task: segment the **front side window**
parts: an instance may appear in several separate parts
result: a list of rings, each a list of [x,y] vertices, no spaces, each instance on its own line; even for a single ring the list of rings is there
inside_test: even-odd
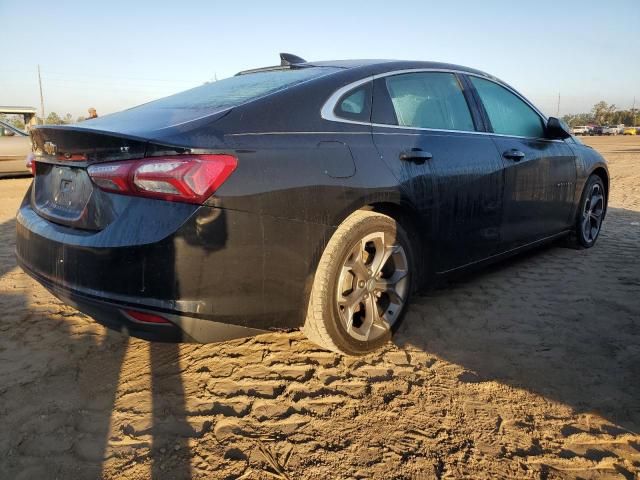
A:
[[[508,135],[535,138],[543,138],[545,133],[541,117],[528,105],[516,95],[494,82],[474,76],[469,76],[471,81],[479,95],[491,123],[494,133]]]
[[[440,72],[418,72],[397,75],[386,77],[386,86],[397,117],[397,124],[404,127],[470,131],[475,131],[474,123],[460,84],[455,74]]]

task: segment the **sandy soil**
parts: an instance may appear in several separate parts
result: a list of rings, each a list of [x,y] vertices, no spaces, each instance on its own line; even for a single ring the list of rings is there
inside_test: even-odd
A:
[[[609,158],[612,177],[610,208],[598,246],[588,252],[554,246],[519,257],[416,298],[394,343],[377,354],[355,360],[319,350],[299,333],[268,335],[216,345],[181,345],[151,344],[108,331],[54,298],[19,270],[13,258],[14,214],[29,180],[1,180],[0,190],[0,478],[30,479],[145,478],[287,479],[576,478],[640,479],[640,137],[586,139]]]

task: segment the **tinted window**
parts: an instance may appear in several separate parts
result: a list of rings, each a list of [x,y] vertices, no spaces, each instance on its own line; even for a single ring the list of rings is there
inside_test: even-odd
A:
[[[386,84],[396,115],[398,125],[410,127],[470,131],[475,129],[470,111],[458,80],[454,74],[437,72],[428,72],[424,73],[413,73],[391,76],[386,78]]]
[[[27,133],[7,123],[0,121],[0,136],[11,136],[15,135],[20,136],[24,136],[28,135]]]
[[[349,119],[368,122],[370,120],[371,100],[371,84],[369,83],[346,93],[338,102],[335,108],[335,113],[337,116]]]
[[[149,103],[156,108],[199,109],[220,109],[235,106],[245,102],[283,89],[311,79],[337,71],[337,69],[328,67],[311,67],[307,68],[279,70],[244,74],[213,82]]]
[[[494,132],[499,134],[539,138],[544,138],[544,130],[542,119],[533,109],[517,96],[505,88],[491,81],[471,76],[470,79],[477,91],[485,107]]]
[[[145,136],[156,130],[217,114],[225,110],[278,91],[286,89],[306,81],[340,71],[332,67],[306,67],[297,69],[287,69],[249,73],[213,82],[164,98],[113,114],[105,115],[91,121],[91,127],[99,130],[119,132],[125,127],[129,133]]]

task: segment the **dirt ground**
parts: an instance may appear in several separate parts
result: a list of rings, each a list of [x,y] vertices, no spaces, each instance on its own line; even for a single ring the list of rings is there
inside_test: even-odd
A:
[[[377,354],[355,360],[319,350],[299,333],[265,335],[216,345],[152,344],[109,331],[54,298],[17,268],[14,258],[14,215],[29,180],[0,180],[0,479],[162,478],[235,479],[326,479],[537,478],[541,479],[600,478],[640,479],[640,137],[586,139],[608,157],[612,178],[609,212],[596,248],[581,252],[555,245],[517,258],[439,288],[414,300],[394,343]]]

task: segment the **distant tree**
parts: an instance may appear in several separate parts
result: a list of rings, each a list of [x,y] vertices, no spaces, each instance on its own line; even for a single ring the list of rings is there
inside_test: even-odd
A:
[[[593,106],[591,113],[585,113],[565,115],[562,119],[571,126],[595,124],[606,125],[616,125],[623,124],[627,126],[636,126],[640,121],[637,109],[621,110],[617,110],[615,105],[610,105],[602,100]]]
[[[565,115],[563,118],[564,121],[571,126],[586,125],[590,124],[594,122],[593,115],[586,113],[580,113],[582,114],[569,115]]]
[[[53,112],[50,112],[46,119],[45,124],[55,125],[64,123],[63,122],[63,120],[59,117],[57,113]]]
[[[87,117],[82,116],[78,116],[80,117],[77,117],[76,122],[77,123],[81,122],[87,119],[85,118]]]
[[[616,111],[616,106],[613,104],[610,105],[603,101],[600,101],[594,105],[591,112],[593,116],[595,122],[600,125],[604,125],[612,123],[613,118]]]
[[[72,115],[69,113],[68,113],[64,116],[63,121],[64,124],[69,124],[74,123]]]

